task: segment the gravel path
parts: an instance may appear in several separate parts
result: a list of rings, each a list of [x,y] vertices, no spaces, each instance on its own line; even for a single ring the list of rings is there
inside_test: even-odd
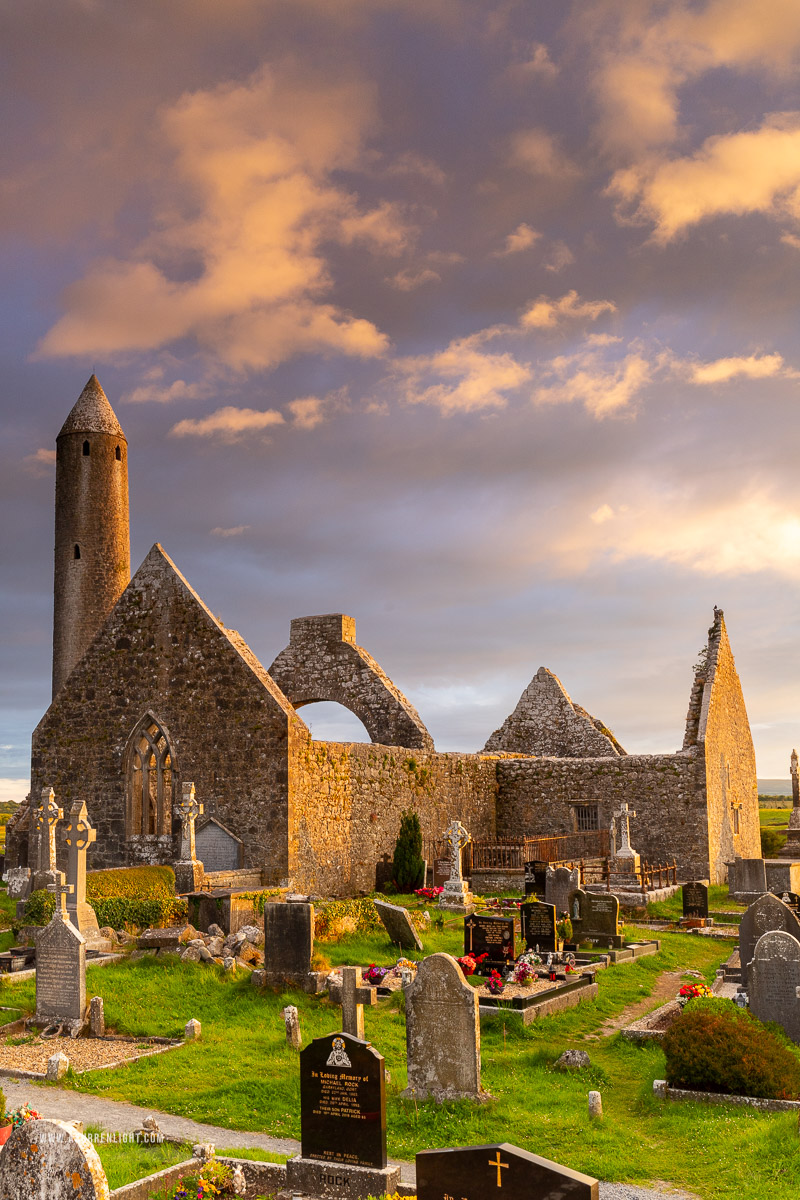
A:
[[[291,1155],[300,1153],[300,1143],[290,1139],[276,1138],[264,1133],[242,1132],[195,1122],[186,1118],[162,1113],[152,1109],[50,1086],[40,1086],[34,1083],[3,1079],[1,1082],[8,1107],[16,1107],[27,1101],[44,1117],[81,1121],[86,1125],[99,1125],[110,1131],[129,1133],[141,1129],[145,1116],[155,1116],[161,1131],[166,1136],[183,1139],[189,1143],[212,1142],[219,1148],[237,1148],[261,1149],[280,1154]],[[654,1190],[629,1185],[600,1182],[600,1200],[698,1200],[694,1194],[675,1190],[665,1183]],[[404,1182],[415,1183],[415,1168],[413,1163],[390,1160],[401,1167],[401,1176]]]

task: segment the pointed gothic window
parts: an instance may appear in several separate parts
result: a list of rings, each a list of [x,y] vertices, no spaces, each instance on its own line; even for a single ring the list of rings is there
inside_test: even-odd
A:
[[[159,724],[152,716],[147,716],[132,738],[129,753],[128,786],[129,792],[127,830],[128,837],[139,835],[170,835],[172,825],[172,753],[166,734]]]

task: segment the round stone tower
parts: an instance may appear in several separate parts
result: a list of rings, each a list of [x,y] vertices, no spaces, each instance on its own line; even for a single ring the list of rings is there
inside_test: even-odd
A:
[[[57,438],[56,469],[53,677],[53,696],[59,691],[130,581],[129,517],[126,438],[100,384],[93,373],[66,420]]]

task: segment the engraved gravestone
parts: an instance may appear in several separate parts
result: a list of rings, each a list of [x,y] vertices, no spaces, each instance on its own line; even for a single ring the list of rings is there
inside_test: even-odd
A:
[[[748,990],[750,1011],[762,1022],[774,1021],[781,1025],[789,1037],[796,1043],[800,1043],[800,999],[797,994],[800,987],[800,941],[790,934],[780,930],[766,932],[757,942],[752,960],[749,965]]]
[[[532,895],[544,895],[546,891],[546,880],[548,867],[547,863],[536,860],[523,863],[524,873],[524,892],[526,897]]]
[[[416,1154],[416,1179],[418,1200],[599,1200],[599,1185],[597,1180],[506,1143],[459,1148],[423,1151]]]
[[[518,928],[518,921],[513,917],[507,917],[473,914],[464,919],[464,954],[479,956],[484,954],[488,956],[481,965],[481,970],[506,968],[516,957],[515,934]]]
[[[557,915],[560,919],[562,913],[567,912],[570,893],[580,887],[580,872],[579,868],[555,867],[549,867],[546,872],[545,889],[545,901],[555,906]]]
[[[4,1200],[34,1200],[45,1196],[49,1200],[109,1200],[110,1195],[107,1178],[96,1150],[90,1141],[72,1125],[61,1121],[39,1119],[26,1122],[13,1129],[0,1156],[0,1197]]]
[[[682,891],[683,911],[683,918],[708,919],[708,887],[704,882],[694,881],[683,885]]]
[[[742,984],[747,987],[749,964],[752,959],[756,944],[762,935],[773,930],[782,930],[800,940],[800,921],[794,911],[773,894],[765,893],[749,906],[741,921],[739,928],[739,942]]]
[[[414,951],[423,951],[423,944],[417,932],[412,923],[408,910],[403,907],[379,900],[374,900],[375,907],[392,943],[406,949]]]
[[[345,1033],[334,1032],[315,1039],[300,1053],[301,1131],[301,1155],[287,1161],[286,1191],[321,1197],[361,1197],[394,1193],[399,1182],[399,1167],[387,1167],[385,1075],[384,1059],[369,1043]]]
[[[461,1098],[478,1098],[482,1096],[480,1077],[480,1035],[478,994],[467,982],[457,962],[448,954],[436,953],[423,960],[413,981],[405,989],[408,1086],[403,1095],[422,1099],[432,1095],[437,1101]]]
[[[535,950],[537,946],[544,952],[553,952],[556,948],[556,913],[555,906],[537,901],[527,901],[520,908],[522,931],[522,935],[527,949]]]
[[[621,943],[619,931],[619,901],[616,896],[606,893],[588,893],[578,888],[569,897],[569,913],[573,928],[573,941],[577,943],[581,941],[601,942],[610,945]]]
[[[312,904],[301,902],[265,904],[264,911],[264,969],[266,973],[266,981],[268,985],[290,982],[303,985],[310,973],[314,942],[314,909]]]
[[[82,1023],[86,1009],[85,966],[85,938],[68,920],[65,904],[67,889],[63,883],[63,873],[59,873],[60,881],[53,889],[56,894],[56,908],[53,918],[36,936],[36,1019],[37,1023],[52,1024],[76,1021]]]
[[[450,878],[451,862],[450,858],[438,858],[433,860],[433,886],[443,888]]]

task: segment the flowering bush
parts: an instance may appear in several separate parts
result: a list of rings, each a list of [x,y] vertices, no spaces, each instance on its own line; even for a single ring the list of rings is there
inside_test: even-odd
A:
[[[500,994],[504,989],[505,985],[501,976],[497,970],[493,970],[491,973],[487,982],[487,987],[492,994]]]
[[[235,1196],[231,1170],[228,1166],[213,1160],[204,1165],[197,1173],[181,1177],[171,1195],[171,1200],[211,1200],[218,1196]]]
[[[9,1119],[14,1128],[18,1128],[26,1122],[40,1119],[40,1114],[29,1106],[30,1105],[26,1103],[13,1110],[9,1115]]]
[[[414,890],[414,894],[422,899],[431,900],[437,899],[443,891],[443,887],[422,887]]]
[[[485,952],[484,954],[477,956],[469,954],[457,959],[458,963],[465,975],[470,975],[474,974],[478,965],[488,956]]]
[[[710,987],[705,984],[684,984],[679,991],[679,1000],[684,1004],[692,999],[712,997],[713,993]]]
[[[371,984],[380,984],[390,969],[381,967],[373,963],[369,967],[364,973],[364,978]]]

